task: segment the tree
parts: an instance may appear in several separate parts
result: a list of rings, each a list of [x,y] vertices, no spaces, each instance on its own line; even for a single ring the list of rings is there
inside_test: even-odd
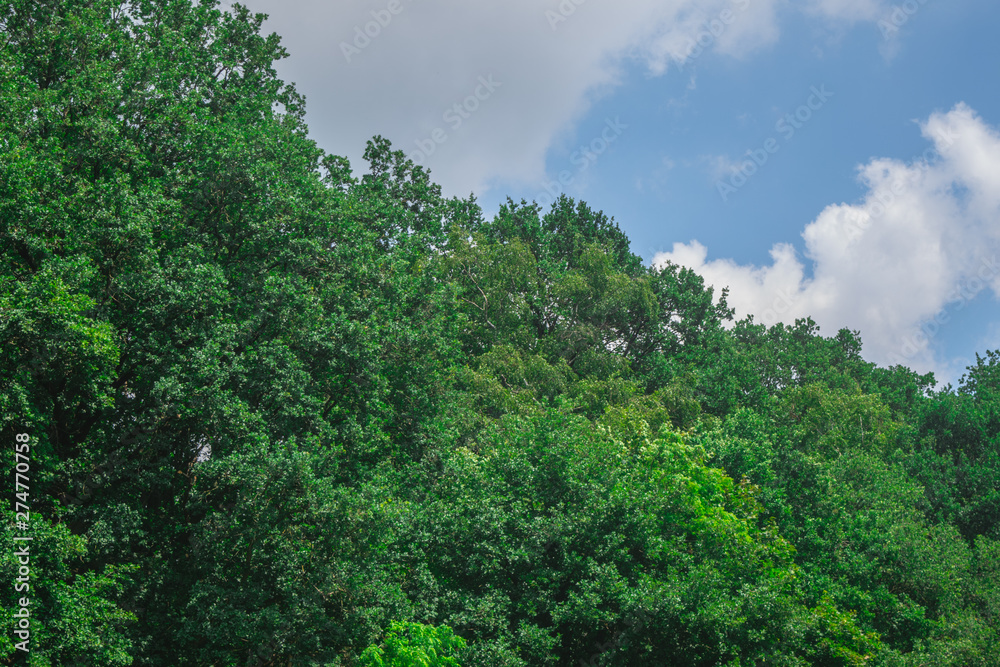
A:
[[[274,74],[281,40],[259,33],[265,17],[205,0],[13,0],[0,6],[0,434],[31,433],[33,660],[64,665],[249,665],[456,664],[503,667],[566,664],[992,665],[997,638],[998,354],[978,358],[958,389],[933,390],[933,376],[866,363],[856,331],[823,338],[812,319],[771,327],[733,318],[726,301],[692,271],[676,266],[645,267],[614,220],[564,196],[548,211],[511,199],[488,221],[473,198],[445,200],[428,173],[379,136],[366,146],[367,173],[356,176],[346,159],[325,154],[308,138],[302,98]],[[8,636],[0,641],[0,661],[18,659]],[[20,572],[9,543],[0,570]],[[19,604],[9,587],[1,597],[5,611]]]
[[[366,667],[459,667],[459,663],[452,655],[467,646],[463,639],[454,635],[450,628],[444,626],[438,627],[428,626],[416,623],[393,623],[387,631],[384,646],[372,646],[365,650],[360,657],[360,664]]]

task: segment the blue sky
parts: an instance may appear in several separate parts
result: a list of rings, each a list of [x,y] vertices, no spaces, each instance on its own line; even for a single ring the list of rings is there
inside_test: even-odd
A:
[[[842,326],[861,330],[866,357],[881,364],[902,363],[954,383],[977,352],[1000,347],[1000,266],[996,259],[1000,246],[1000,42],[995,38],[1000,6],[985,0],[801,0],[634,0],[626,5],[605,0],[510,0],[504,3],[459,3],[452,0],[384,0],[281,3],[263,0],[248,5],[271,16],[265,28],[280,34],[292,57],[280,62],[279,73],[306,94],[310,132],[325,150],[348,157],[360,171],[365,140],[380,133],[429,169],[448,195],[474,192],[488,214],[507,198],[547,201],[550,193],[564,192],[614,216],[644,260],[691,265],[717,287],[728,286],[737,313],[772,323],[810,314],[829,336]]]

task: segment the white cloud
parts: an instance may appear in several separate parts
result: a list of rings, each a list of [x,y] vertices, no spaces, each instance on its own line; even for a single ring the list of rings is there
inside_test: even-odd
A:
[[[636,58],[655,74],[664,72],[697,49],[739,56],[777,39],[773,0],[635,0],[626,4],[580,0],[508,0],[502,3],[464,3],[448,0],[299,1],[249,0],[251,10],[271,14],[264,29],[279,33],[292,57],[278,64],[279,74],[307,95],[311,134],[326,151],[345,156],[359,169],[365,141],[377,133],[388,137],[396,148],[414,155],[420,141],[435,152],[423,162],[448,194],[468,194],[496,181],[536,183],[543,179],[546,151],[585,112],[596,97],[615,88],[623,58]],[[474,100],[460,126],[444,119],[445,112],[476,94],[480,78],[492,76],[500,85],[486,99]],[[432,133],[437,127],[444,131],[442,143],[433,142]]]
[[[1000,135],[963,103],[946,113],[936,113],[920,125],[924,136],[933,144],[924,154],[908,161],[877,158],[859,168],[859,178],[869,190],[861,203],[830,205],[804,228],[805,258],[800,258],[789,244],[776,244],[771,251],[772,264],[761,267],[739,265],[728,259],[707,260],[707,249],[696,241],[674,245],[672,252],[657,254],[654,264],[666,260],[695,269],[712,285],[730,288],[729,302],[741,317],[752,313],[757,321],[792,323],[796,318],[812,316],[828,336],[843,327],[861,330],[867,358],[881,364],[901,363],[922,372],[934,371],[940,379],[953,380],[960,374],[952,362],[936,357],[931,343],[937,331],[979,292],[988,287],[1000,296],[1000,228],[995,224],[1000,210]],[[811,264],[812,277],[806,277],[805,260]]]
[[[778,29],[775,13],[776,2],[772,0],[763,1],[739,0],[702,0],[698,2],[683,2],[665,3],[663,12],[642,45],[642,52],[653,73],[663,73],[672,64],[680,67],[711,50],[735,57],[741,57],[754,50],[778,40]]]
[[[904,3],[897,0],[813,0],[806,11],[831,19],[849,24],[860,22],[875,23],[881,36],[878,49],[887,61],[894,59],[902,49],[901,39],[903,30],[912,18],[918,14],[929,0],[910,0]]]

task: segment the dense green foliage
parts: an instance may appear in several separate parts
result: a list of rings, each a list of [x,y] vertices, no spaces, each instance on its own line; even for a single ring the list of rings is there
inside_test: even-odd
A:
[[[454,656],[456,651],[460,651],[466,647],[465,642],[447,627],[436,628],[415,623],[393,623],[386,635],[385,646],[371,646],[362,653],[359,663],[364,667],[458,667],[459,664]]]
[[[32,664],[57,666],[592,665],[988,667],[1000,656],[1000,353],[987,352],[957,387],[935,392],[933,377],[864,362],[859,335],[846,331],[825,339],[810,320],[772,327],[734,320],[725,302],[686,268],[646,268],[612,219],[563,197],[549,211],[511,200],[487,221],[474,200],[445,199],[426,173],[378,137],[368,144],[366,176],[355,180],[345,159],[323,154],[307,137],[302,99],[272,69],[283,53],[277,37],[260,35],[262,17],[184,0],[12,0],[0,5],[0,440],[32,434]],[[0,561],[4,582],[15,579],[13,531],[7,530]],[[0,658],[10,665],[21,658],[7,630],[0,639]],[[5,443],[2,474],[13,480],[14,456]],[[0,596],[8,619],[17,597],[8,585]]]

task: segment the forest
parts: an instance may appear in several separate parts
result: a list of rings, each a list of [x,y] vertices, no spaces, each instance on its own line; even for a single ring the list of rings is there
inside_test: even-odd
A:
[[[428,173],[379,136],[368,142],[363,170],[323,151],[307,135],[304,98],[273,69],[286,54],[278,36],[262,33],[263,15],[205,0],[6,0],[0,8],[0,437],[3,445],[2,663],[69,667],[494,666],[578,665],[986,667],[1000,665],[1000,353],[986,350],[953,388],[901,366],[882,368],[864,360],[858,331],[821,332],[810,318],[774,327],[735,317],[725,298],[688,269],[646,266],[614,219],[564,195],[547,211],[532,202],[509,200],[488,220],[474,198],[445,198]]]

